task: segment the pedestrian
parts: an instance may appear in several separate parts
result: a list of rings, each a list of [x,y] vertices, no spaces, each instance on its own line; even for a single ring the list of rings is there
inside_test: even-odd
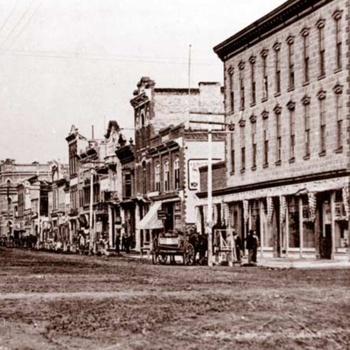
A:
[[[255,230],[250,230],[249,233],[249,235],[246,240],[247,240],[248,258],[248,263],[253,265],[257,263],[257,251],[259,244],[259,239],[257,235]]]
[[[126,251],[127,238],[125,232],[122,236],[122,251]]]
[[[120,238],[119,234],[117,234],[115,242],[115,250],[118,255],[120,252]]]
[[[130,240],[129,235],[128,237],[125,233],[125,249],[126,253],[130,253]]]
[[[241,252],[242,244],[240,236],[238,236],[236,231],[234,229],[233,232],[233,237],[234,247],[236,255],[236,260],[237,262],[241,262]]]

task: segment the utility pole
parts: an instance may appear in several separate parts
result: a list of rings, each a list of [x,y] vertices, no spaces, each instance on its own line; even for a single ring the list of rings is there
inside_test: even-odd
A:
[[[208,133],[208,205],[207,218],[208,240],[208,266],[213,266],[213,261],[212,230],[213,225],[212,218],[213,214],[212,199],[212,130],[211,117],[209,114]]]
[[[90,177],[90,214],[89,219],[90,237],[89,236],[90,240],[89,248],[90,252],[94,250],[94,244],[93,221],[93,189],[94,171],[93,166],[92,164],[90,171],[91,172]]]

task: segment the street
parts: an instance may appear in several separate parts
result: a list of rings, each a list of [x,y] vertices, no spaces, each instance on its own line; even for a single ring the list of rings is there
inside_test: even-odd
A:
[[[94,257],[51,253],[0,247],[0,349],[39,349],[233,349],[347,349],[350,345],[349,317],[350,313],[350,269],[275,269],[259,267],[217,267],[155,266],[146,260],[123,257]]]

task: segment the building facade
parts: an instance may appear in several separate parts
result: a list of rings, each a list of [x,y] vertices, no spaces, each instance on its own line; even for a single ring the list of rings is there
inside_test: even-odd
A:
[[[37,175],[42,179],[50,180],[51,163],[43,164],[36,162],[29,164],[16,163],[16,161],[12,159],[7,159],[0,162],[0,236],[8,237],[14,234],[14,230],[17,229],[15,225],[15,217],[18,210],[17,200],[18,196],[18,185],[23,181]]]
[[[249,229],[255,229],[260,237],[262,254],[272,254],[276,256],[292,256],[347,259],[346,251],[349,246],[349,203],[350,147],[349,132],[350,128],[349,59],[349,0],[322,1],[291,0],[215,47],[215,51],[224,64],[226,122],[231,125],[231,130],[226,139],[226,185],[213,191],[214,206],[223,213],[222,220],[227,226],[234,227],[244,239]],[[204,208],[207,194],[203,192],[198,194]]]
[[[177,231],[186,232],[190,226],[194,227],[196,220],[195,203],[196,199],[195,194],[199,185],[199,177],[198,166],[208,163],[208,149],[206,145],[208,138],[208,114],[213,115],[214,119],[223,117],[223,91],[218,83],[200,83],[198,89],[177,89],[155,88],[155,82],[148,78],[142,78],[138,84],[138,89],[134,92],[135,97],[131,101],[135,115],[135,194],[136,250],[152,246],[153,236],[164,230],[168,232]],[[214,161],[224,160],[224,135],[216,133],[213,139],[213,145]],[[203,124],[190,124],[195,119],[199,119]],[[163,212],[163,221],[158,216],[158,212]]]

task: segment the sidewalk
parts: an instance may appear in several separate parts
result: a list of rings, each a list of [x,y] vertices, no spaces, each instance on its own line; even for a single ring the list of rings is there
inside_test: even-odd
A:
[[[324,269],[333,268],[350,268],[350,261],[328,260],[311,259],[289,258],[258,258],[257,266],[260,267],[274,268],[285,269],[291,268],[300,269],[320,268]],[[132,258],[137,258],[141,259],[141,254],[134,252],[124,256]],[[144,254],[142,258],[148,260],[147,254]],[[247,258],[242,259],[243,264],[247,262]],[[148,258],[151,259],[151,256]]]

